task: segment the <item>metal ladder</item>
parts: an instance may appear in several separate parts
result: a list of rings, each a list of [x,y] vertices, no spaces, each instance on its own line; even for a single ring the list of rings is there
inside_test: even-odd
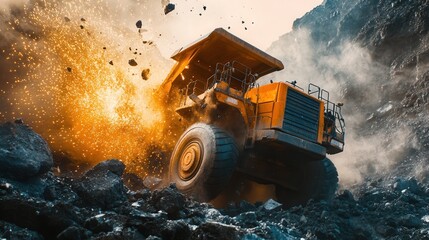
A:
[[[254,119],[254,123],[253,128],[249,127],[245,145],[245,149],[249,149],[254,147],[255,143],[256,133],[257,130],[256,129],[258,125],[258,120],[259,102],[259,84],[255,84],[256,92],[256,103],[254,113],[252,117],[249,117]],[[250,139],[250,143],[249,141]]]

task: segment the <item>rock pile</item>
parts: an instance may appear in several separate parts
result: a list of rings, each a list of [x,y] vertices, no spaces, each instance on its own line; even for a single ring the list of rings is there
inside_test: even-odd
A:
[[[174,185],[153,191],[143,187],[130,189],[124,185],[125,166],[121,161],[113,159],[101,162],[78,178],[57,177],[50,171],[43,171],[34,176],[30,174],[34,169],[28,165],[40,166],[46,159],[41,157],[37,162],[34,158],[23,158],[20,171],[22,176],[31,175],[31,178],[17,180],[12,174],[3,174],[0,180],[0,238],[11,239],[201,239],[376,239],[423,239],[429,237],[429,188],[419,183],[414,179],[397,179],[386,185],[384,181],[372,181],[356,190],[354,195],[349,191],[343,191],[331,203],[310,201],[307,205],[285,209],[275,200],[253,204],[246,202],[235,203],[219,211],[208,204],[196,202],[179,193]],[[0,152],[5,152],[5,147],[13,146],[23,152],[34,151],[34,156],[50,156],[49,149],[44,147],[46,143],[25,125],[10,123],[0,125],[0,139],[8,139],[8,145],[1,145]],[[15,161],[14,157],[7,160]]]

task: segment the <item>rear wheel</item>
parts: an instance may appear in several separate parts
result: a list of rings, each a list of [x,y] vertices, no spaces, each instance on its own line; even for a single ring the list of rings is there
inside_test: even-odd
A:
[[[292,168],[285,174],[290,174],[298,183],[294,189],[287,188],[281,185],[276,186],[276,191],[277,199],[288,207],[298,205],[306,204],[310,199],[331,201],[333,198],[338,187],[338,173],[333,163],[327,158],[320,161],[310,162],[303,163]]]
[[[192,196],[200,201],[208,201],[216,197],[223,189],[229,181],[235,168],[238,156],[238,150],[233,139],[221,129],[213,126],[201,123],[197,123],[188,128],[182,135],[178,141],[172,154],[169,171],[170,181],[174,182],[179,190],[188,195]]]

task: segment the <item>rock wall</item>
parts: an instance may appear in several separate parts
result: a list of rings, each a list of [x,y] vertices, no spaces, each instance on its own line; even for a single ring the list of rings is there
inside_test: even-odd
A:
[[[331,99],[345,103],[344,112],[347,126],[346,149],[344,153],[332,157],[339,168],[342,183],[348,185],[361,182],[368,176],[372,178],[398,176],[416,176],[423,181],[427,181],[429,144],[429,121],[427,115],[429,108],[429,5],[429,1],[381,0],[366,0],[352,1],[326,0],[322,4],[294,22],[293,31],[283,36],[270,47],[269,51],[284,62],[286,70],[274,76],[276,81],[296,80],[304,86],[308,82],[314,82],[331,92]]]

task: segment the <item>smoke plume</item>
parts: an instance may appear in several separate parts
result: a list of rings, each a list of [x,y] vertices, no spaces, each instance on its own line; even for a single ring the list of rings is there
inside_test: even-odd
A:
[[[335,101],[344,103],[343,112],[346,123],[345,151],[341,154],[329,156],[335,163],[338,169],[341,185],[346,186],[361,183],[367,177],[384,177],[402,161],[406,160],[406,153],[412,149],[419,149],[419,143],[410,128],[404,124],[395,124],[390,121],[391,116],[401,104],[390,95],[399,83],[389,78],[389,68],[373,60],[369,51],[358,44],[347,40],[338,47],[322,46],[312,40],[309,30],[303,29],[298,29],[293,32],[283,36],[269,48],[269,52],[283,61],[285,70],[274,75],[274,81],[291,81],[296,80],[301,87],[306,87],[310,82],[316,84],[330,92],[330,99]],[[263,79],[266,83],[269,79]]]

